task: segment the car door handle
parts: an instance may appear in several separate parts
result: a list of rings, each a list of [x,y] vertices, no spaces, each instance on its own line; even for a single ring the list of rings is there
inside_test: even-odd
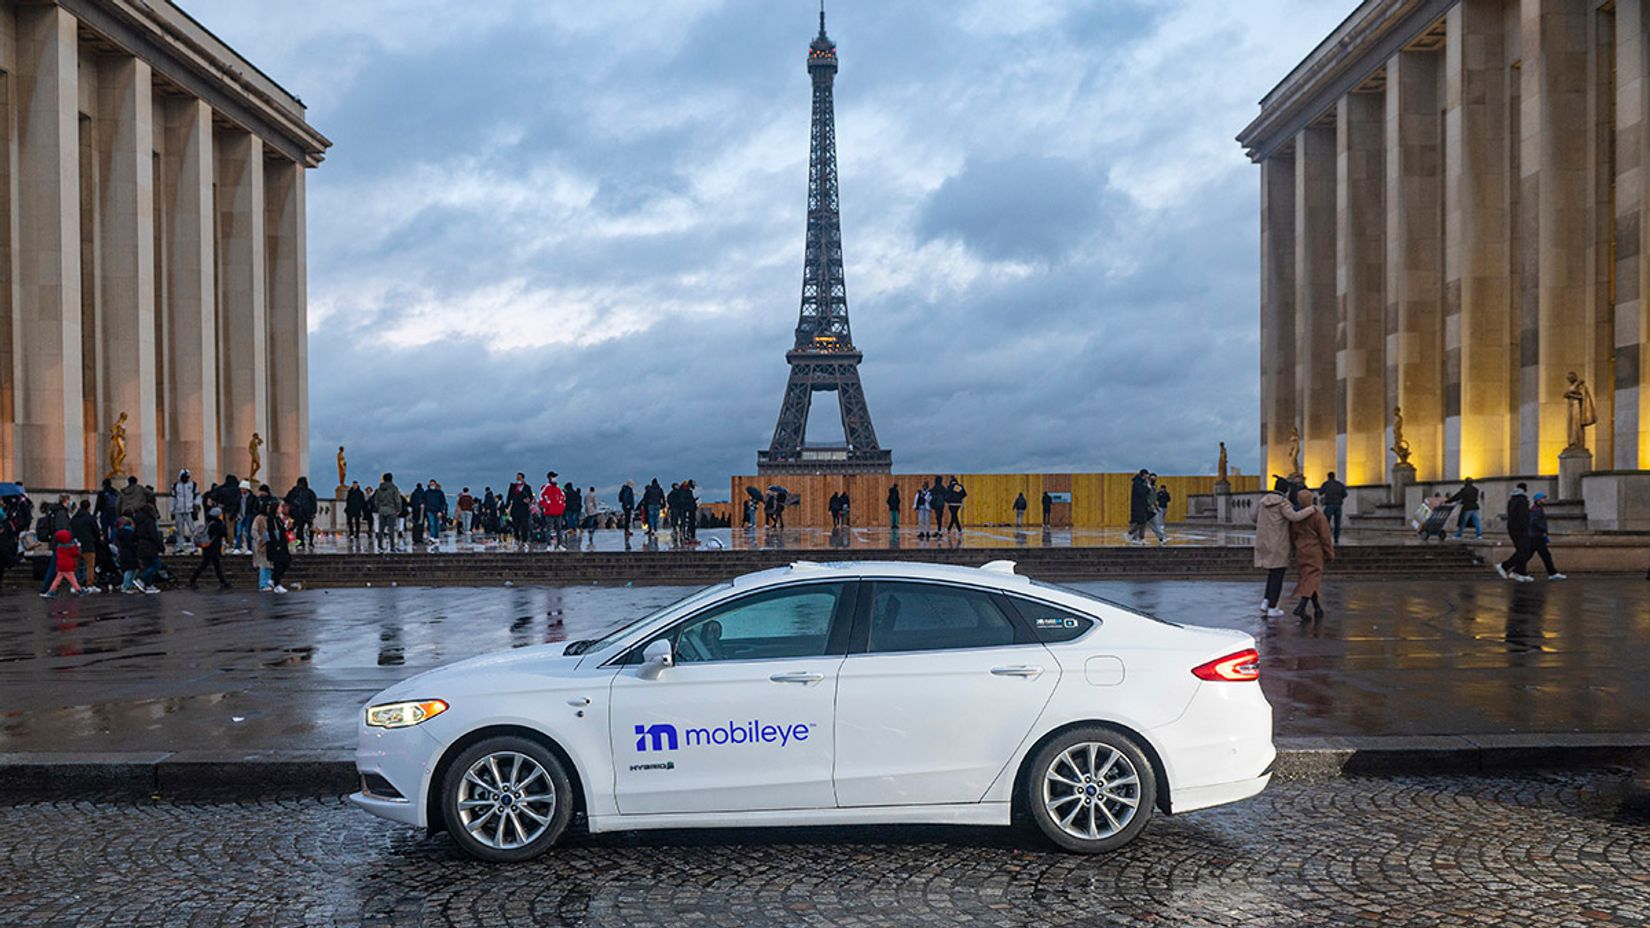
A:
[[[1036,678],[1043,673],[1043,668],[1035,666],[1018,665],[1014,666],[1003,666],[992,668],[990,672],[994,675],[1006,677]]]
[[[821,682],[824,678],[823,674],[815,672],[786,672],[770,675],[770,681],[778,683],[796,683],[809,684]]]

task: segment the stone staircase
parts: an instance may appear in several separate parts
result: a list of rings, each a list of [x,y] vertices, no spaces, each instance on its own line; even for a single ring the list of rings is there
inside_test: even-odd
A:
[[[309,587],[351,587],[405,585],[562,585],[580,583],[702,584],[801,560],[824,561],[893,560],[976,566],[998,559],[1017,561],[1020,574],[1053,581],[1117,578],[1253,577],[1252,550],[1246,547],[1173,546],[1165,547],[891,549],[585,552],[495,552],[296,555],[288,580]],[[1446,576],[1477,572],[1480,560],[1463,546],[1351,545],[1342,547],[1331,571],[1337,576]],[[253,587],[256,578],[248,557],[226,558],[226,573],[237,588]],[[183,581],[197,564],[193,557],[172,557],[166,564]]]

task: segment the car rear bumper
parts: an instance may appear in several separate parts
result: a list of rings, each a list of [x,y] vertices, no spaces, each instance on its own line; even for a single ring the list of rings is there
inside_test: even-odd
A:
[[[1272,774],[1268,772],[1257,777],[1225,783],[1176,789],[1170,796],[1171,814],[1178,814],[1234,802],[1257,795],[1269,784]]]

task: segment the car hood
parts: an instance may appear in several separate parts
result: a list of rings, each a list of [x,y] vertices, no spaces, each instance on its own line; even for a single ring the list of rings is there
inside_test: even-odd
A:
[[[555,642],[477,656],[417,674],[387,688],[374,697],[372,703],[409,699],[442,698],[480,688],[497,692],[511,677],[532,679],[541,688],[548,680],[571,678],[582,657],[563,655],[567,642]]]

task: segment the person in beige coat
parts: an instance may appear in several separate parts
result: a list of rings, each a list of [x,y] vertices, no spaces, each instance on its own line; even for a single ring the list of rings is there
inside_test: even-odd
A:
[[[1281,617],[1284,613],[1278,607],[1292,546],[1289,528],[1291,523],[1303,521],[1318,511],[1315,506],[1297,511],[1285,495],[1293,488],[1287,479],[1280,477],[1275,482],[1273,490],[1262,496],[1255,508],[1254,565],[1269,572],[1261,607],[1262,614],[1271,617]]]
[[[1326,516],[1314,504],[1313,491],[1302,489],[1295,495],[1302,512],[1309,512],[1307,518],[1291,523],[1289,529],[1294,551],[1297,571],[1297,586],[1293,594],[1300,599],[1294,614],[1304,621],[1308,618],[1306,610],[1309,601],[1312,606],[1315,619],[1321,620],[1325,614],[1318,596],[1325,565],[1336,557],[1331,528]]]

